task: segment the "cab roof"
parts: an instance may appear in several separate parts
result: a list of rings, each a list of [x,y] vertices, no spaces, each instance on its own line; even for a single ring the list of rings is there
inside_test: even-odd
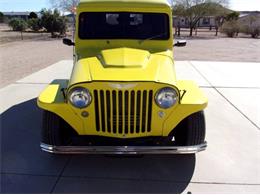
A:
[[[140,4],[144,5],[145,4],[154,5],[167,6],[171,6],[169,0],[80,0],[80,4],[104,4],[102,3],[106,4],[110,3],[113,4],[119,3],[120,4],[129,4],[127,3],[136,4]]]

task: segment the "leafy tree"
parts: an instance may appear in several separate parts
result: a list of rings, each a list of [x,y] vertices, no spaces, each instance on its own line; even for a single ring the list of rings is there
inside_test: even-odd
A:
[[[60,15],[60,13],[56,8],[54,11],[50,10],[47,10],[45,9],[41,11],[41,15],[42,15],[41,19],[41,23],[44,28],[53,35],[51,36],[54,37],[55,35],[55,33],[59,33],[60,35],[64,35],[67,29],[67,21],[66,17]]]
[[[38,18],[38,15],[34,12],[30,12],[28,19],[29,17],[29,19]]]
[[[15,19],[11,19],[9,23],[9,25],[13,30],[14,31],[25,31],[27,27],[27,24],[25,20],[18,18],[13,18]]]
[[[227,21],[238,20],[239,18],[240,13],[238,12],[234,12],[236,11],[229,13],[226,17],[226,19]]]
[[[25,20],[18,18],[13,18],[15,19],[11,19],[9,23],[9,26],[15,31],[20,31],[21,33],[21,38],[23,41],[23,30],[24,32],[27,28],[27,24]]]
[[[75,13],[75,9],[77,6],[80,0],[49,0],[53,7],[62,11],[68,12]]]
[[[4,21],[4,15],[1,11],[0,13],[0,23],[3,23]]]
[[[240,14],[237,12],[232,12],[228,14],[225,18],[226,21],[224,23],[222,27],[222,31],[229,37],[233,37],[238,36],[239,31],[240,33],[241,27],[241,26],[238,21],[239,17]]]
[[[28,27],[34,31],[39,31],[41,28],[42,30],[41,19],[37,18],[32,18],[28,20]]]
[[[231,10],[226,8],[221,5],[219,5],[217,13],[215,15],[215,26],[216,34],[214,35],[218,36],[218,33],[220,28],[224,23],[225,22],[226,16],[232,12]]]
[[[228,1],[229,0],[176,0],[174,5],[173,7],[173,11],[174,15],[187,18],[189,20],[190,36],[194,35],[193,34],[193,29],[195,29],[199,21],[202,17],[209,16],[217,16],[220,11],[220,7],[224,7],[220,5],[227,5]]]
[[[54,28],[54,32],[58,32],[60,35],[64,35],[66,33],[67,27],[67,18],[63,17],[59,17],[55,22],[53,28]]]

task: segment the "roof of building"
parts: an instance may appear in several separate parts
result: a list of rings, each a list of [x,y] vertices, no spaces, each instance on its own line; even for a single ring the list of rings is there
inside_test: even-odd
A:
[[[240,17],[241,18],[249,16],[259,16],[260,15],[260,11],[241,11],[240,14],[239,18]]]
[[[6,16],[30,16],[28,15],[32,12],[4,12],[2,13]]]

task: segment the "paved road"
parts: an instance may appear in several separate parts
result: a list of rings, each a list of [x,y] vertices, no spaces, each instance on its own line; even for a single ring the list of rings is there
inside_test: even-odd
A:
[[[260,193],[260,106],[259,102],[260,96],[260,79],[258,75],[260,68],[260,63],[232,63],[185,61],[177,61],[176,66],[178,79],[191,79],[197,81],[209,98],[209,105],[206,111],[208,149],[196,155],[150,155],[134,158],[120,158],[104,156],[70,155],[66,156],[60,155],[51,155],[40,151],[39,146],[42,111],[36,105],[36,98],[51,80],[56,79],[68,78],[72,63],[71,61],[62,61],[47,68],[35,73],[4,88],[0,89],[1,134],[1,187],[0,192],[7,193],[135,193]]]

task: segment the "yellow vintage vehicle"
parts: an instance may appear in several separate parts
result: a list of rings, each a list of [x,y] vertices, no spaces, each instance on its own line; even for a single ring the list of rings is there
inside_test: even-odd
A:
[[[173,154],[194,153],[205,150],[207,145],[205,141],[205,122],[203,110],[207,105],[207,98],[193,81],[180,80],[176,78],[174,65],[173,52],[172,11],[171,6],[167,0],[81,0],[77,8],[75,42],[69,39],[64,39],[63,43],[70,46],[75,46],[74,55],[74,64],[70,80],[55,80],[38,96],[38,106],[43,109],[43,120],[41,150],[53,153],[124,154],[145,154],[149,153],[162,154]],[[179,42],[174,46],[183,46],[186,42]]]

